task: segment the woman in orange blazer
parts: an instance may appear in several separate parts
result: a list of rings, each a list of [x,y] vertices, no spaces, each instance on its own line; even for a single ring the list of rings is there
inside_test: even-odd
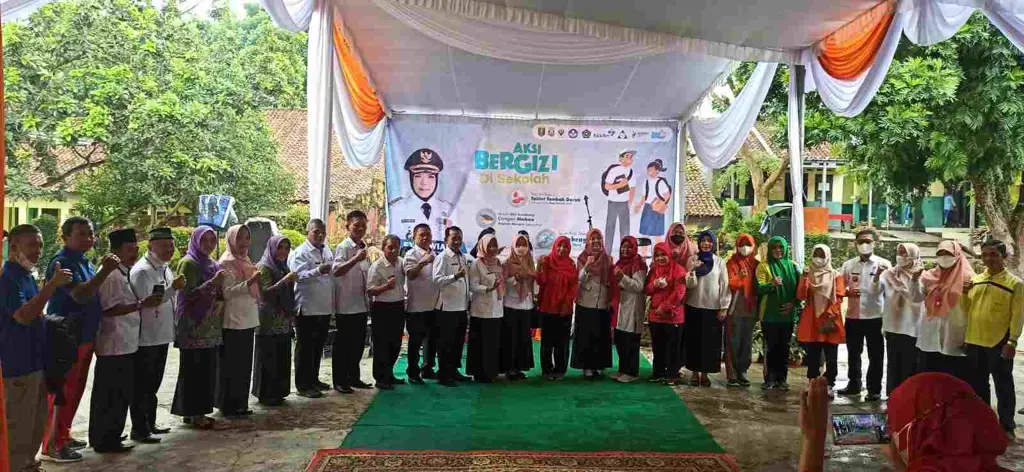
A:
[[[813,249],[811,267],[805,269],[798,285],[797,298],[806,301],[797,326],[797,339],[805,348],[807,354],[806,361],[808,378],[813,379],[820,375],[821,356],[823,352],[826,360],[826,368],[825,375],[828,381],[830,398],[834,398],[833,388],[837,374],[838,345],[845,342],[845,330],[842,317],[841,304],[846,291],[843,279],[831,264],[831,251],[828,246],[818,244]]]

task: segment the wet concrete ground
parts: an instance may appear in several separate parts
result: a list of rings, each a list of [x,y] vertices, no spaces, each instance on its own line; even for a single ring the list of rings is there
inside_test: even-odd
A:
[[[353,395],[341,395],[331,391],[323,399],[311,400],[292,395],[284,406],[271,408],[259,405],[251,397],[251,407],[256,413],[244,419],[223,419],[217,413],[218,427],[215,431],[184,430],[179,419],[169,414],[178,368],[178,351],[172,348],[169,353],[166,375],[159,394],[158,424],[174,428],[158,445],[139,445],[129,454],[99,455],[88,449],[82,450],[85,461],[64,465],[44,463],[44,471],[301,471],[316,450],[338,447],[352,426],[371,401],[375,391],[358,391]],[[800,434],[797,417],[800,391],[806,386],[805,369],[795,368],[790,371],[790,391],[762,391],[757,381],[750,389],[726,389],[723,374],[714,377],[712,388],[675,387],[681,398],[724,449],[735,456],[743,471],[796,471],[800,445]],[[878,446],[830,446],[827,451],[829,470],[856,471],[892,470]],[[837,397],[832,409],[833,413],[882,411],[885,402],[873,404]],[[73,437],[86,440],[92,376],[73,428]],[[1016,442],[1004,457],[1002,465],[1013,470],[1024,470],[1024,443]],[[846,384],[845,350],[841,346],[838,388]],[[330,380],[330,360],[326,359],[321,370],[321,379]],[[753,380],[762,378],[760,365],[754,365],[748,375]],[[363,359],[364,380],[369,381],[370,359]],[[1024,379],[1024,366],[1015,368],[1016,379]],[[1018,388],[1018,405],[1024,406],[1024,389]]]

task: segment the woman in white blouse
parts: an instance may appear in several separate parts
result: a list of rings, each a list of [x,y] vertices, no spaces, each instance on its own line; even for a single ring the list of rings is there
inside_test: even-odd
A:
[[[505,280],[504,271],[498,257],[499,247],[494,234],[486,234],[478,242],[477,248],[478,256],[473,262],[469,271],[469,286],[471,294],[470,309],[469,340],[467,356],[467,372],[477,383],[492,383],[500,372],[501,340],[503,316],[503,298],[505,294]]]
[[[504,312],[501,351],[501,370],[508,380],[521,380],[527,378],[525,373],[534,367],[533,344],[530,333],[534,309],[534,297],[536,285],[536,269],[528,238],[522,234],[517,234],[506,258],[502,261],[507,289],[504,298]]]
[[[367,295],[372,300],[371,311],[371,336],[374,348],[373,364],[372,369],[376,387],[381,390],[392,390],[396,384],[405,384],[406,380],[395,377],[393,371],[401,351],[402,337],[405,327],[405,276],[399,254],[401,243],[396,235],[389,235],[384,238],[382,245],[384,256],[372,264],[367,275]]]
[[[947,240],[939,244],[937,252],[937,267],[921,272],[917,272],[913,278],[918,300],[923,300],[923,313],[919,327],[916,346],[919,352],[917,372],[942,372],[964,379],[968,378],[965,371],[966,364],[964,348],[967,325],[966,311],[963,303],[966,299],[965,282],[971,281],[975,273],[969,262],[963,254],[958,242]]]
[[[922,270],[919,246],[909,243],[897,245],[897,261],[895,266],[885,270],[874,279],[884,292],[883,321],[882,328],[886,339],[887,357],[886,392],[887,396],[905,380],[916,373],[917,357],[916,347],[918,326],[921,320],[923,305],[918,291],[914,289],[914,275]]]
[[[684,329],[684,357],[685,367],[693,372],[690,382],[691,386],[711,387],[711,383],[708,374],[720,372],[723,341],[723,323],[726,318],[731,299],[728,274],[725,261],[715,254],[717,247],[714,235],[709,231],[703,231],[697,235],[698,252],[691,257],[688,263],[689,269],[686,279],[687,284]]]
[[[248,406],[253,360],[255,328],[259,325],[259,311],[257,302],[259,297],[259,274],[248,256],[251,243],[251,232],[245,225],[234,225],[227,230],[226,239],[227,249],[218,261],[226,273],[224,284],[223,344],[219,348],[219,361],[217,367],[218,381],[215,396],[215,404],[225,416],[239,416],[252,414]]]
[[[629,383],[639,378],[640,342],[643,329],[646,307],[645,285],[648,268],[642,257],[638,253],[638,240],[631,236],[625,236],[620,243],[620,256],[613,270],[613,280],[611,288],[612,323],[615,329],[614,342],[619,359],[617,372],[610,374],[611,378],[623,383]]]

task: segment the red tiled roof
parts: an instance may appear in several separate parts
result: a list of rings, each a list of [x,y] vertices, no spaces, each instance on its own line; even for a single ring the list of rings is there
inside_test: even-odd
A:
[[[90,146],[81,146],[75,149],[69,148],[60,148],[55,151],[56,163],[56,175],[63,175],[81,166],[81,173],[101,165],[105,160],[106,156],[101,148],[94,149]],[[38,187],[45,187],[49,178],[43,169],[37,167],[30,170],[27,177],[29,184]],[[77,171],[64,180],[64,191],[74,192],[77,179],[75,177],[79,172]],[[51,185],[46,188],[56,189],[56,185]]]
[[[272,135],[280,147],[278,157],[279,161],[295,176],[296,187],[294,200],[308,202],[307,135],[307,111],[303,109],[275,109],[266,111],[267,123]],[[365,169],[354,169],[348,166],[342,154],[336,139],[332,134],[331,163],[331,188],[329,200],[333,202],[345,198],[362,194],[370,191],[373,178],[384,179],[384,163],[382,158],[375,166]]]
[[[722,209],[705,183],[700,163],[698,164],[695,157],[687,159],[686,174],[686,200],[685,211],[688,216],[705,217],[715,217],[722,216]]]
[[[774,145],[771,138],[775,132],[770,126],[762,122],[758,122],[754,126],[764,139],[767,149],[755,136],[753,130],[749,133],[743,147],[748,150],[757,150],[771,153],[778,157],[783,158],[787,156],[787,148],[779,148]],[[831,144],[827,143],[822,143],[818,145],[804,150],[804,160],[829,161],[842,161],[841,157],[833,153]]]

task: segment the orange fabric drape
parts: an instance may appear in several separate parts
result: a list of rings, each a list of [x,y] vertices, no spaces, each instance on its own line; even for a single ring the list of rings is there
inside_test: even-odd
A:
[[[819,60],[824,70],[835,79],[855,79],[872,64],[888,32],[895,14],[895,2],[887,0],[827,37],[821,42]]]
[[[361,120],[366,127],[374,127],[384,116],[384,112],[374,88],[370,83],[359,59],[345,34],[340,20],[335,19],[333,26],[333,38],[335,47],[344,77],[344,81],[350,97],[352,105]]]

